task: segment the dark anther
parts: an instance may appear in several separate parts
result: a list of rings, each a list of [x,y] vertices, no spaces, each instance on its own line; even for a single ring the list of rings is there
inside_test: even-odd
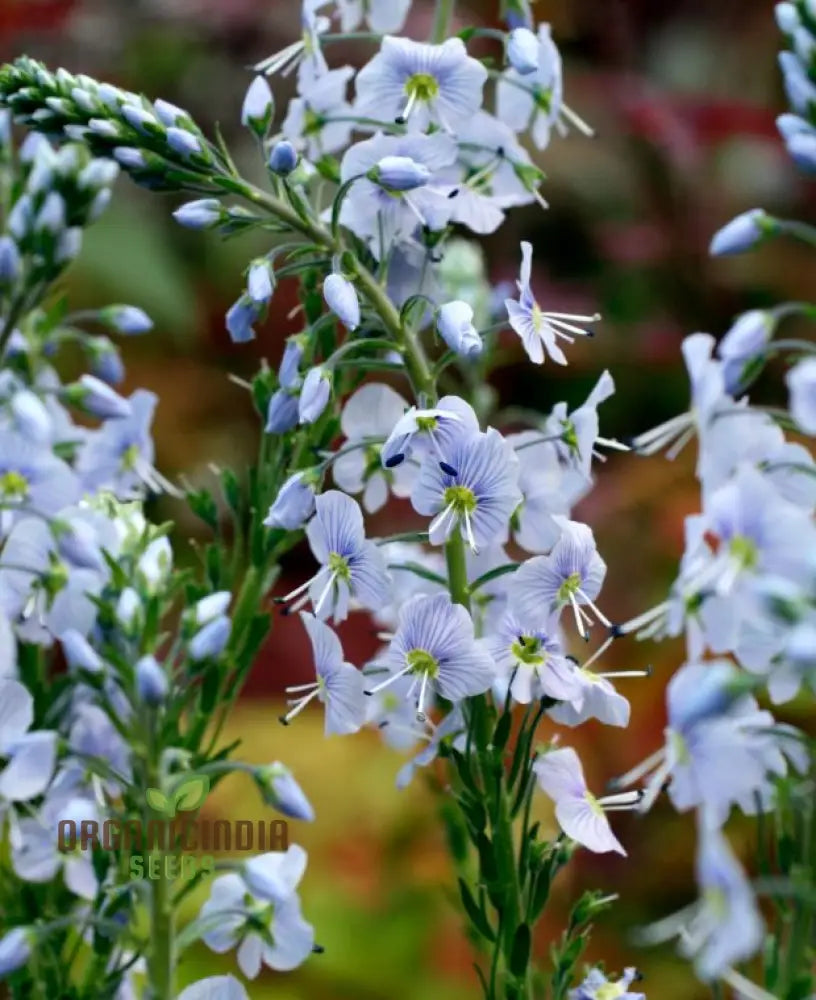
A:
[[[450,199],[454,198],[454,197],[458,196],[459,192],[459,188],[454,188],[448,193],[447,197]]]
[[[285,716],[279,716],[279,721],[282,725],[287,726],[289,725],[289,721],[287,720]]]
[[[442,470],[449,476],[456,477],[458,474],[456,469],[446,462],[440,460],[439,464]]]
[[[395,119],[395,123],[399,125],[404,125],[408,119],[403,115],[398,115]]]
[[[609,637],[615,639],[621,637],[624,633],[621,626],[618,624],[612,624],[609,628]]]
[[[405,455],[401,453],[392,456],[386,460],[385,464],[386,468],[390,469],[395,467],[401,464],[405,460]]]

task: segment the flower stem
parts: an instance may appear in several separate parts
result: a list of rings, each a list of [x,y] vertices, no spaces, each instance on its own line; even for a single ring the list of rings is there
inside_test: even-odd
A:
[[[446,40],[450,35],[451,23],[455,4],[455,0],[436,0],[436,4],[434,18],[431,35],[431,42],[435,44],[440,44]]]
[[[151,1000],[174,1000],[176,995],[174,979],[176,962],[174,937],[175,929],[173,902],[172,881],[166,877],[164,845],[160,842],[150,856],[157,858],[159,863],[158,877],[150,880],[151,896],[148,967],[149,993]],[[161,782],[160,765],[160,749],[155,733],[155,718],[150,718],[150,724],[153,747],[148,775],[148,787],[160,787]],[[166,817],[150,809],[150,819],[164,821]]]

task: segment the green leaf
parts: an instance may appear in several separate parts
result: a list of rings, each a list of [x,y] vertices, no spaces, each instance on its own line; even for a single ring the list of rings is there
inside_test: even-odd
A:
[[[530,959],[531,949],[531,932],[528,924],[523,923],[517,927],[513,940],[509,962],[509,966],[512,973],[520,978],[524,976]]]
[[[146,801],[149,807],[156,812],[169,815],[173,814],[173,807],[171,803],[161,790],[151,787],[146,790]]]
[[[203,775],[193,775],[184,778],[174,790],[173,796],[175,805],[178,810],[187,812],[197,810],[203,803],[209,791],[210,784],[208,778]]]
[[[461,877],[458,881],[461,900],[471,924],[481,935],[491,942],[495,941],[495,933],[491,927],[484,911],[477,903],[465,881]]]
[[[495,728],[492,741],[494,747],[498,752],[502,751],[508,742],[512,726],[512,712],[508,711],[502,713]]]

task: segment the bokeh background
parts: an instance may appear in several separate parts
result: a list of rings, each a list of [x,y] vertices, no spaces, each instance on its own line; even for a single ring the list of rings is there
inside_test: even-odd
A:
[[[484,244],[493,281],[514,279],[520,238],[535,244],[538,298],[560,311],[603,312],[597,338],[570,349],[570,367],[535,369],[520,355],[495,378],[501,402],[547,410],[558,400],[581,401],[604,368],[611,369],[619,391],[601,410],[606,436],[635,434],[680,411],[688,395],[678,351],[682,336],[697,329],[722,334],[738,310],[808,295],[810,278],[802,248],[783,242],[734,260],[710,260],[705,252],[712,232],[739,211],[760,205],[779,215],[808,215],[813,190],[794,173],[776,137],[774,118],[784,107],[775,61],[779,40],[768,0],[538,0],[535,15],[550,22],[565,58],[567,100],[597,128],[597,138],[556,140],[541,158],[551,210],[523,209]],[[292,824],[292,835],[311,852],[303,903],[326,950],[293,975],[262,975],[251,996],[319,1000],[464,1000],[478,995],[469,946],[460,933],[433,798],[421,779],[402,793],[393,788],[400,757],[380,747],[376,734],[324,741],[318,712],[286,730],[277,725],[280,691],[308,671],[307,648],[297,623],[278,619],[231,728],[251,761],[285,760],[292,766],[318,811],[317,824]],[[286,315],[296,301],[293,288],[280,287],[270,317],[254,345],[231,346],[223,326],[224,311],[241,289],[243,265],[263,244],[184,232],[170,218],[173,200],[143,193],[122,179],[113,206],[88,234],[83,256],[70,273],[66,290],[76,308],[120,301],[143,306],[156,321],[153,335],[124,344],[129,387],[146,386],[161,395],[156,428],[159,466],[167,475],[205,483],[212,464],[243,465],[254,457],[258,432],[245,392],[226,376],[252,373],[261,357],[277,364],[285,335],[297,331]],[[250,165],[255,151],[237,122],[251,64],[298,37],[300,8],[296,0],[0,0],[0,59],[24,53],[186,106],[206,129],[218,121],[240,160]],[[544,962],[571,900],[587,885],[621,893],[618,905],[599,921],[587,955],[616,971],[631,963],[643,970],[649,1000],[690,1000],[707,995],[669,948],[642,951],[631,940],[632,929],[688,903],[692,897],[692,821],[660,803],[647,818],[619,817],[614,824],[630,858],[581,854],[562,877],[536,943]],[[610,568],[602,600],[607,614],[620,621],[661,600],[681,549],[683,516],[697,508],[691,453],[675,461],[614,457],[599,470],[597,487],[576,513],[592,525]],[[664,684],[683,656],[677,645],[639,645],[627,639],[609,651],[608,667],[655,667],[651,680],[622,680],[619,687],[633,702],[632,723],[626,732],[589,724],[564,739],[576,744],[596,787],[641,759],[661,740]],[[246,819],[257,807],[249,785],[236,778],[220,787],[206,807],[212,812]],[[370,622],[358,615],[342,632],[349,657],[359,663],[374,649]],[[181,544],[199,529],[172,501],[160,501],[155,515],[176,517]],[[492,3],[459,3],[459,23],[493,24]],[[281,586],[301,580],[312,561],[304,548],[288,558]],[[184,966],[186,980],[229,965],[197,951]],[[359,42],[331,49],[332,63],[366,61],[372,47]],[[426,38],[432,10],[417,0],[407,31]],[[410,528],[410,509],[390,508],[379,526],[383,532]],[[750,829],[736,829],[735,842],[750,857]],[[283,109],[290,83],[278,81],[278,107]],[[772,399],[772,379],[758,389]]]

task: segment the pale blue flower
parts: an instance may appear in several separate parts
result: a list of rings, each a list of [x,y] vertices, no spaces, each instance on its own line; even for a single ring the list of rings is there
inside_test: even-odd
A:
[[[69,667],[73,669],[81,669],[93,673],[100,673],[103,669],[103,661],[87,640],[78,630],[71,628],[60,634],[59,639],[62,645],[64,654]]]
[[[481,337],[473,324],[474,313],[472,307],[465,302],[456,300],[442,305],[437,313],[436,324],[438,332],[449,348],[459,355],[468,358],[476,357],[482,353],[484,344]]]
[[[35,817],[23,819],[19,824],[19,842],[12,849],[12,863],[16,876],[28,882],[44,884],[54,881],[60,872],[67,888],[81,899],[92,901],[98,895],[99,883],[94,868],[92,851],[64,851],[59,850],[58,833],[60,821],[74,822],[78,829],[83,822],[100,822],[99,810],[94,801],[88,798],[74,797],[64,801],[60,795],[49,796]]]
[[[298,160],[298,155],[296,150],[292,143],[287,140],[281,140],[274,145],[270,153],[268,164],[271,171],[276,174],[282,176],[287,176],[294,171]]]
[[[339,273],[332,273],[325,278],[323,285],[323,296],[331,311],[337,316],[351,333],[360,325],[360,304],[356,289],[349,280]]]
[[[271,265],[268,259],[262,258],[252,262],[247,272],[247,293],[251,301],[259,305],[266,304],[271,300],[274,290],[274,276]]]
[[[816,434],[816,358],[807,358],[797,363],[786,375],[786,381],[789,393],[791,415],[799,428],[808,434]]]
[[[53,453],[49,447],[33,447],[29,440],[7,429],[0,436],[0,501],[6,508],[24,510],[28,506],[42,514],[53,514],[79,499],[80,485],[78,478],[67,464]],[[7,524],[12,515],[7,512],[4,519]]]
[[[281,388],[272,395],[269,402],[265,427],[265,433],[280,434],[285,433],[298,425],[299,398],[286,388]]]
[[[795,53],[788,51],[780,52],[778,58],[786,94],[791,105],[798,114],[807,117],[816,105],[816,87],[810,79],[807,70]]]
[[[314,512],[315,506],[315,482],[302,471],[291,475],[281,487],[263,523],[268,527],[279,528],[291,531],[300,529]]]
[[[432,729],[430,735],[424,734],[428,744],[401,768],[397,776],[396,783],[398,789],[405,789],[413,778],[418,767],[427,767],[437,758],[442,744],[446,742],[461,753],[466,752],[467,742],[467,728],[461,706],[456,704],[439,724]]]
[[[390,191],[397,192],[404,192],[413,190],[427,184],[431,178],[431,172],[426,165],[415,161],[410,156],[386,155],[374,165],[368,175],[373,180]]]
[[[336,0],[341,20],[341,30],[345,33],[355,31],[365,16],[365,21],[373,32],[380,34],[398,32],[403,28],[411,5],[411,0]]]
[[[493,658],[498,672],[509,684],[510,693],[516,703],[527,704],[545,697],[563,701],[582,700],[582,687],[576,676],[575,666],[567,657],[556,628],[526,628],[510,609],[502,618],[499,629],[486,637],[485,643]]]
[[[368,688],[373,693],[388,687],[399,677],[410,675],[413,681],[408,696],[416,703],[418,720],[425,719],[430,700],[435,694],[454,702],[488,691],[494,679],[495,667],[487,647],[475,639],[473,623],[465,608],[452,602],[447,594],[431,596],[418,596],[411,599],[401,610],[397,631],[381,661],[389,669],[389,677]]]
[[[260,319],[264,305],[255,302],[247,295],[242,295],[230,308],[226,315],[226,327],[230,335],[231,340],[235,343],[245,343],[255,338],[254,324]]]
[[[274,114],[274,101],[271,89],[264,76],[260,75],[254,78],[248,89],[243,102],[241,114],[241,123],[260,136],[265,135]]]
[[[306,81],[304,85],[299,85],[298,95],[290,100],[286,116],[281,126],[281,133],[295,145],[303,148],[308,158],[313,161],[328,153],[335,153],[348,146],[353,128],[352,122],[341,120],[351,118],[352,109],[346,98],[346,85],[354,74],[354,69],[349,65],[331,70],[315,79]]]
[[[634,992],[629,989],[632,983],[642,979],[641,975],[635,968],[631,967],[624,970],[623,975],[618,979],[613,981],[597,968],[590,971],[584,980],[577,988],[570,991],[568,1000],[646,1000],[646,995],[641,992]]]
[[[249,889],[257,898],[272,902],[282,902],[294,895],[305,871],[307,863],[307,855],[304,849],[294,843],[284,852],[271,852],[253,857],[241,866],[241,874]]]
[[[395,425],[404,415],[407,405],[404,399],[391,387],[377,383],[367,383],[355,391],[345,404],[341,418],[341,429],[347,439],[332,463],[332,474],[336,485],[346,493],[355,494],[362,493],[362,505],[367,512],[374,513],[387,503],[390,488],[396,496],[409,496],[415,468],[408,463],[401,463],[392,469],[383,468],[381,461],[381,441],[388,437]]]
[[[253,774],[255,780],[262,793],[265,803],[274,807],[277,811],[290,818],[311,822],[315,817],[314,811],[304,792],[288,767],[278,760],[269,765],[256,768]]]
[[[393,243],[410,241],[418,227],[425,226],[434,231],[444,228],[451,216],[453,204],[448,195],[449,188],[438,185],[435,175],[455,162],[457,153],[456,142],[444,132],[431,134],[392,136],[379,134],[351,146],[344,155],[341,165],[341,179],[343,183],[354,180],[341,207],[340,221],[362,239],[369,241],[371,251],[379,260],[389,251]],[[408,159],[427,170],[428,181],[410,190],[399,191],[387,188],[370,178],[380,162],[386,157]]]
[[[365,710],[363,690],[364,684],[363,676],[357,668],[345,661],[342,647],[339,639],[329,626],[313,616],[303,612],[300,617],[307,631],[312,646],[317,680],[311,683],[288,688],[286,693],[300,696],[289,701],[293,706],[281,721],[288,725],[315,697],[325,705],[325,735],[337,734],[344,735],[356,732],[362,727],[365,717]]]
[[[185,988],[179,995],[178,1000],[250,1000],[243,985],[231,975],[212,976],[198,981]]]
[[[0,799],[9,802],[26,802],[39,796],[45,791],[54,773],[57,748],[57,733],[45,730],[30,731],[34,721],[34,703],[31,695],[22,683],[14,679],[7,678],[0,680],[0,755],[8,761],[0,774]]]
[[[97,705],[89,703],[82,703],[75,709],[68,740],[71,751],[82,760],[87,757],[98,758],[106,762],[116,774],[121,775],[124,780],[129,780],[132,774],[131,759],[131,749],[113,724],[107,712]],[[117,795],[121,791],[115,781],[111,780],[105,784]]]
[[[532,271],[532,245],[524,240],[521,244],[522,258],[520,277],[517,283],[520,295],[518,300],[506,299],[505,305],[511,326],[519,336],[526,352],[533,363],[542,364],[546,355],[559,364],[566,365],[567,359],[557,343],[557,337],[573,344],[575,336],[589,336],[591,332],[576,325],[595,321],[600,318],[597,314],[590,316],[543,312],[536,300],[530,284]]]
[[[0,978],[5,977],[25,966],[30,959],[35,942],[35,930],[31,927],[13,927],[0,938]]]
[[[537,149],[544,149],[549,143],[552,128],[556,125],[563,113],[563,69],[560,54],[552,39],[550,25],[542,22],[538,27],[537,36],[538,49],[534,68],[527,72],[521,72],[515,67],[507,70],[499,82],[497,88],[497,116],[517,133],[529,127],[532,139]],[[528,66],[532,58],[529,54],[526,58]]]
[[[306,344],[305,336],[298,334],[287,338],[281,362],[278,371],[278,377],[281,386],[288,389],[298,388],[301,382],[299,372],[299,367],[303,357]]]
[[[511,447],[497,430],[491,428],[485,433],[477,433],[457,441],[446,457],[456,474],[446,472],[432,454],[426,457],[411,496],[412,505],[418,513],[434,517],[428,529],[431,544],[441,544],[455,531],[460,531],[472,549],[477,550],[495,542],[503,543],[508,538],[510,517],[522,499],[518,484],[518,460]]]
[[[561,828],[569,838],[596,853],[616,852],[626,856],[626,851],[612,832],[604,810],[604,804],[619,805],[620,796],[598,799],[588,791],[580,760],[574,749],[566,747],[547,751],[537,758],[532,767],[539,787],[555,802],[555,816]]]
[[[547,620],[548,616],[571,606],[574,614],[577,631],[585,637],[591,620],[582,607],[588,607],[603,625],[610,624],[594,604],[602,585],[606,572],[606,565],[598,553],[591,528],[557,516],[556,520],[561,528],[561,535],[549,555],[535,557],[526,561],[514,575],[510,585],[511,599],[514,608],[524,621]]]
[[[188,645],[188,654],[194,662],[217,658],[224,651],[230,638],[232,627],[230,618],[225,615],[220,615],[207,623],[193,636]]]
[[[184,227],[196,230],[209,229],[221,222],[224,216],[224,211],[219,201],[214,198],[206,198],[188,202],[179,207],[173,214],[177,222]]]
[[[139,697],[146,704],[152,707],[160,706],[167,697],[169,686],[167,675],[154,656],[150,655],[145,655],[138,660],[135,666],[136,685]]]
[[[514,70],[523,75],[531,74],[538,69],[540,57],[539,50],[539,41],[535,34],[526,27],[518,27],[510,32],[507,39],[506,53],[508,61]]]
[[[778,321],[778,316],[771,310],[752,309],[738,316],[717,346],[717,354],[723,363],[723,371],[726,391],[736,396],[746,385],[755,364],[761,364],[766,347],[772,338]]]
[[[168,486],[153,467],[155,455],[150,429],[158,400],[154,393],[137,389],[130,397],[131,411],[130,417],[107,421],[101,429],[88,436],[79,454],[76,467],[85,488],[95,492],[108,488],[122,498],[130,497],[144,485],[157,493]]]
[[[330,369],[318,365],[308,371],[303,382],[298,403],[298,416],[300,424],[311,424],[318,420],[324,411],[330,400],[333,381]]]
[[[16,243],[10,235],[1,235],[0,240],[0,285],[8,286],[14,283],[20,274],[21,262],[20,254]]]
[[[357,74],[355,111],[362,117],[403,122],[412,130],[423,132],[432,121],[449,133],[480,108],[487,71],[481,63],[468,56],[464,43],[458,38],[451,38],[440,45],[431,45],[402,38],[385,36],[379,53]]]
[[[381,451],[382,464],[389,470],[401,465],[407,458],[421,458],[429,454],[435,455],[442,469],[450,475],[456,475],[457,470],[449,458],[459,441],[479,432],[478,420],[471,406],[458,396],[444,396],[432,409],[419,409],[412,407],[396,422]]]
[[[231,601],[232,596],[230,591],[225,590],[215,592],[199,600],[192,609],[192,619],[198,626],[204,626],[225,613]]]
[[[308,583],[301,586],[296,593],[308,587],[315,614],[321,618],[333,616],[336,622],[347,618],[350,598],[354,598],[364,607],[375,609],[382,604],[390,583],[383,556],[376,544],[366,539],[362,513],[358,504],[351,498],[336,490],[330,490],[315,498],[315,514],[305,530],[313,555],[323,567]]]
[[[711,241],[709,249],[709,253],[714,256],[737,254],[753,248],[766,236],[769,230],[773,225],[773,220],[761,209],[754,209],[740,214],[716,232]]]
[[[581,725],[589,719],[596,719],[606,725],[626,728],[630,722],[631,708],[629,701],[619,693],[605,676],[575,664],[573,678],[578,688],[576,695],[549,709],[548,714],[551,718],[563,725],[574,727]]]
[[[298,898],[295,894],[283,901],[274,903],[254,897],[241,875],[231,873],[218,878],[212,883],[209,898],[201,908],[200,917],[211,928],[202,937],[209,948],[217,953],[224,953],[237,946],[237,959],[239,967],[247,978],[256,979],[263,965],[278,971],[289,971],[302,964],[311,953],[314,945],[314,930],[302,917]]]

